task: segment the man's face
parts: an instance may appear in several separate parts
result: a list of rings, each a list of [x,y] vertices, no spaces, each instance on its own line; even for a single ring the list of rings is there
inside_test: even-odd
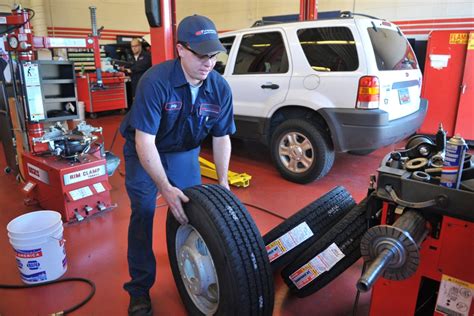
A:
[[[200,55],[193,51],[188,47],[183,44],[178,43],[177,46],[178,53],[181,59],[181,63],[184,70],[188,78],[186,79],[193,81],[189,83],[195,84],[206,79],[209,73],[211,72],[215,65],[217,57],[217,53],[208,55]]]
[[[134,55],[137,55],[141,53],[142,49],[141,43],[140,43],[137,41],[132,41],[131,44],[131,48]]]

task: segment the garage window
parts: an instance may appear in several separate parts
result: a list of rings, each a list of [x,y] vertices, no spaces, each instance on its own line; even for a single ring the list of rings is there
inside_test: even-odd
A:
[[[288,58],[282,36],[280,32],[268,32],[264,33],[247,34],[243,36],[239,49],[234,70],[234,74],[276,73],[285,73],[289,71]]]
[[[301,46],[312,69],[316,71],[328,72],[341,71],[355,71],[359,65],[358,57],[354,38],[349,28],[345,27],[323,27],[319,28],[300,29],[297,33]]]
[[[225,69],[227,64],[229,55],[234,41],[235,40],[235,36],[230,37],[220,38],[220,40],[222,44],[226,50],[226,52],[223,52],[217,55],[217,60],[214,69],[221,74],[224,74]]]

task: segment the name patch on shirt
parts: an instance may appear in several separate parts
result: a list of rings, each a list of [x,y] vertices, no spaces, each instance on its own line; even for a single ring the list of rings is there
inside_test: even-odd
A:
[[[205,103],[200,105],[199,114],[199,115],[204,116],[208,116],[215,117],[219,116],[220,112],[220,106],[215,104],[209,104]]]
[[[168,111],[176,111],[181,109],[182,107],[182,102],[178,102],[180,101],[176,102],[170,102],[165,104],[165,110]]]

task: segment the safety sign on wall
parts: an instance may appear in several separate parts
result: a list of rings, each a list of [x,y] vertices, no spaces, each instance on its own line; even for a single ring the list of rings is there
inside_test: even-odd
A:
[[[30,114],[30,118],[32,121],[36,121],[45,119],[44,111],[43,98],[40,83],[39,69],[38,64],[27,62],[23,64],[23,71],[27,98],[27,102]]]

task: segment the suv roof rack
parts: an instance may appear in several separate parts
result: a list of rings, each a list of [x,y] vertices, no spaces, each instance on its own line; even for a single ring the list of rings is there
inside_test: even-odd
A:
[[[352,18],[355,16],[360,16],[370,18],[372,19],[383,20],[377,17],[361,13],[359,13],[348,11],[341,11],[340,14],[340,18]]]
[[[314,21],[322,20],[339,19],[347,19],[354,18],[354,16],[360,16],[372,19],[383,20],[377,17],[365,14],[348,11],[331,11],[322,13],[328,13],[329,14]],[[282,24],[288,23],[301,22],[296,19],[294,20],[288,19],[290,20],[269,20],[267,16],[267,20],[265,17],[263,19],[255,21],[250,27],[257,27],[269,25]],[[297,15],[294,15],[294,19],[298,17]]]

